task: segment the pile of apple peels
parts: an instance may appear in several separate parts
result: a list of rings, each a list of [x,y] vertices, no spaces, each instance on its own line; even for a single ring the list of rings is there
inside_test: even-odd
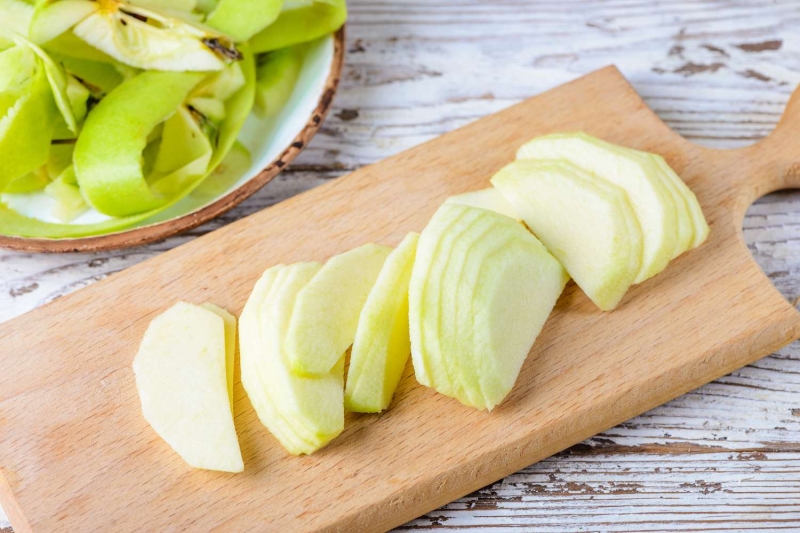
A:
[[[409,233],[395,249],[370,243],[331,258],[324,265],[311,261],[272,267],[257,281],[239,320],[241,381],[261,421],[291,454],[310,454],[327,444],[344,430],[344,410],[377,414],[389,406],[410,354],[417,381],[474,408],[491,411],[512,389],[524,361],[570,277],[601,310],[614,310],[632,284],[640,283],[661,272],[673,258],[703,243],[710,232],[696,197],[662,157],[610,144],[580,132],[539,137],[520,147],[516,159],[490,179],[495,187],[451,197],[439,208],[421,234]],[[233,318],[217,308],[180,303],[153,320],[133,364],[146,420],[191,466],[239,472],[243,466],[233,424],[230,392],[235,346]],[[345,383],[345,359],[349,349],[350,359]]]
[[[209,190],[220,190],[214,184],[230,183],[250,167],[250,154],[235,139],[252,110],[262,116],[272,116],[286,104],[298,79],[303,59],[304,43],[338,30],[346,18],[345,0],[41,0],[0,0],[0,205],[0,234],[44,238],[69,238],[119,231],[165,210],[203,185]],[[26,216],[9,206],[10,195],[23,195],[42,191],[52,199],[50,212]],[[87,223],[80,217],[93,209],[96,215]]]

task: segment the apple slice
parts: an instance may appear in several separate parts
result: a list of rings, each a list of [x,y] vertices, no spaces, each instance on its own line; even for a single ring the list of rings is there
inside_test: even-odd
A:
[[[227,311],[211,303],[204,303],[201,307],[216,314],[222,318],[224,323],[225,339],[226,343],[225,347],[227,375],[226,376],[229,399],[232,411],[233,407],[233,391],[234,371],[236,347],[236,333],[237,325],[235,317]]]
[[[539,241],[522,226],[509,217],[484,209],[454,204],[446,204],[440,207],[422,233],[409,287],[409,315],[413,364],[419,381],[468,405],[489,410],[501,402],[512,388],[523,362],[568,279],[564,269]]]
[[[466,396],[461,380],[441,358],[441,340],[438,329],[438,316],[442,298],[441,281],[446,272],[447,261],[436,258],[448,258],[457,239],[479,221],[484,210],[476,208],[468,209],[454,209],[458,204],[448,204],[439,208],[421,234],[417,248],[416,257],[409,286],[409,324],[413,364],[417,381],[448,396],[462,398]],[[427,323],[432,327],[423,328],[420,326]]]
[[[664,176],[675,184],[676,188],[680,195],[684,198],[693,228],[693,238],[684,251],[698,247],[705,241],[708,236],[710,229],[695,194],[693,192],[669,165],[662,156],[655,154],[648,154],[659,168]]]
[[[637,218],[624,190],[589,173],[566,160],[520,160],[507,165],[492,178],[492,182],[521,214],[526,224],[560,262],[592,301],[602,310],[611,310],[618,304],[640,271],[643,249],[643,237]]]
[[[393,249],[375,244],[367,244],[331,258],[306,286],[298,294],[286,335],[286,352],[294,372],[303,375],[322,375],[328,373],[354,341],[360,313],[387,257]]]
[[[345,408],[357,412],[379,412],[387,408],[398,385],[410,353],[408,301],[408,287],[419,237],[417,233],[409,233],[398,246],[387,258],[361,312],[351,353],[345,393]]]
[[[318,377],[302,377],[292,372],[284,347],[286,332],[298,295],[321,268],[320,263],[299,263],[286,266],[280,265],[268,269],[258,281],[239,320],[242,383],[261,421],[289,452],[295,455],[312,453],[326,444],[340,433],[344,428],[343,385],[344,356],[340,358],[329,372]]]
[[[523,145],[517,152],[517,159],[566,159],[578,166],[623,189],[627,194],[639,220],[644,239],[644,245],[641,269],[633,283],[640,283],[662,271],[673,257],[679,243],[677,211],[674,201],[662,179],[651,166],[644,165],[640,159],[613,145],[584,133],[551,134],[537,138]]]
[[[192,467],[230,472],[242,472],[243,464],[233,420],[229,393],[228,378],[233,362],[233,354],[229,351],[232,341],[229,337],[232,331],[225,326],[225,320],[215,312],[203,307],[180,302],[152,320],[146,331],[133,365],[144,417],[158,434]]]
[[[492,187],[483,189],[469,192],[449,197],[444,202],[448,203],[471,206],[490,210],[510,217],[519,222],[523,221],[519,215],[498,190]]]

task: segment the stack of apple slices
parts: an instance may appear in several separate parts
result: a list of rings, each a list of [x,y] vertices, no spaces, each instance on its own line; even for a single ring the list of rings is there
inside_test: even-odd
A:
[[[409,233],[396,249],[370,243],[333,257],[325,264],[306,262],[267,268],[249,297],[239,322],[242,383],[261,421],[291,454],[310,454],[326,445],[344,429],[344,410],[378,413],[389,406],[410,354],[418,382],[476,409],[491,410],[503,401],[513,387],[526,358],[571,275],[600,310],[612,310],[630,287],[660,273],[673,258],[702,243],[710,231],[695,196],[660,156],[616,146],[579,132],[539,137],[521,147],[515,160],[490,179],[495,187],[449,198],[436,212],[421,234]],[[234,471],[242,466],[229,409],[234,320],[219,309],[180,304],[153,320],[134,364],[146,419],[193,466]],[[345,360],[349,349],[351,355],[345,383]]]
[[[539,137],[523,145],[517,152],[517,160],[507,166],[492,178],[492,182],[530,228],[564,266],[571,276],[597,306],[605,311],[614,309],[632,284],[638,284],[660,273],[672,259],[704,242],[709,230],[696,197],[660,156],[614,145],[583,133],[567,133]]]

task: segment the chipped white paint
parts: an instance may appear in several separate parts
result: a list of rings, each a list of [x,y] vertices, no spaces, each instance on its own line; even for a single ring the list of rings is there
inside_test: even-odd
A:
[[[505,1],[351,0],[347,63],[334,110],[313,142],[290,169],[234,211],[187,234],[145,247],[99,254],[37,255],[0,251],[0,321],[4,321],[211,230],[358,167],[383,158],[607,64],[616,63],[648,103],[674,130],[704,145],[725,148],[743,146],[767,134],[776,123],[792,89],[800,83],[800,4],[795,0],[735,2],[719,0],[655,2],[647,0],[579,1]],[[496,532],[509,527],[540,531],[635,531],[800,529],[800,345],[796,343],[775,354],[604,433],[595,438],[408,524],[405,529],[467,528]],[[777,193],[754,204],[744,222],[744,234],[751,251],[781,292],[792,302],[800,296],[800,193]],[[0,529],[8,525],[0,510]]]

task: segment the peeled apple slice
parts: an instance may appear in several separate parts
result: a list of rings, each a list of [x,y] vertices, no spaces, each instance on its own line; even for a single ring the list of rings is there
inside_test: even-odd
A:
[[[344,357],[340,358],[329,373],[316,377],[302,377],[292,372],[284,348],[284,339],[298,294],[321,268],[320,263],[298,263],[287,266],[279,265],[268,269],[257,282],[243,310],[239,326],[242,383],[261,421],[289,452],[296,455],[312,453],[325,445],[342,432],[344,425],[343,386]]]
[[[662,271],[673,257],[679,242],[676,207],[672,198],[658,173],[652,167],[642,164],[638,158],[617,150],[611,144],[583,133],[549,135],[537,138],[523,145],[517,152],[517,159],[565,159],[609,182],[622,188],[627,194],[639,220],[644,238],[644,249],[641,269],[633,283],[640,283]]]
[[[255,111],[262,117],[274,116],[288,102],[294,90],[301,71],[303,60],[301,51],[296,47],[289,47],[268,53],[260,58],[257,70],[257,82],[255,106]]]
[[[52,133],[58,117],[58,112],[43,63],[28,47],[18,45],[0,52],[0,71],[3,75],[0,79],[0,152],[4,156],[0,168],[0,191],[4,190],[9,183],[44,165],[47,161]]]
[[[280,14],[283,0],[219,0],[214,9],[207,17],[205,23],[209,26],[216,29],[225,34],[230,36],[236,41],[247,41],[254,35],[274,22]]]
[[[229,400],[232,410],[233,406],[233,390],[236,344],[236,337],[237,325],[235,317],[225,310],[211,303],[204,303],[201,307],[216,314],[222,318],[224,325],[225,338],[226,370],[226,377]]]
[[[519,212],[530,229],[564,266],[570,275],[587,295],[600,309],[608,311],[616,307],[640,271],[643,249],[643,236],[634,210],[623,189],[592,175],[566,160],[520,160],[507,165],[492,178],[492,183]]]
[[[510,217],[519,222],[523,221],[520,216],[498,190],[492,187],[488,188],[464,193],[447,198],[445,203],[463,205],[481,208],[496,212]]]
[[[184,71],[214,71],[222,69],[226,61],[240,58],[240,54],[229,40],[221,35],[211,33],[182,20],[167,17],[141,7],[121,4],[113,0],[101,0],[100,8],[77,24],[72,31],[82,40],[115,59],[130,66],[148,70]]]
[[[398,385],[410,353],[408,313],[408,287],[419,237],[417,233],[409,233],[386,260],[360,314],[354,342],[352,348],[345,392],[345,408],[351,411],[377,413],[387,408]]]
[[[409,287],[409,318],[413,363],[419,381],[468,405],[490,410],[504,399],[513,386],[522,364],[568,279],[565,270],[537,239],[513,219],[488,210],[455,204],[444,204],[435,214],[421,235]],[[425,376],[448,375],[459,381],[460,387],[448,387]],[[438,244],[455,231],[457,235],[449,246],[442,247]],[[440,339],[436,344],[428,341],[432,338]],[[439,299],[428,296],[439,294]]]
[[[319,38],[338,30],[344,23],[347,17],[346,0],[284,0],[282,8],[277,20],[251,38],[250,44],[254,53],[260,53],[275,50]]]
[[[293,371],[303,375],[319,375],[328,373],[354,341],[360,313],[388,255],[393,250],[389,247],[372,244],[367,244],[331,258],[298,295],[286,336],[285,350]]]
[[[203,307],[180,302],[152,320],[146,331],[133,365],[144,417],[158,434],[192,467],[229,472],[242,472],[244,467],[234,424],[228,390],[228,362],[233,360],[226,350],[230,343],[226,336],[225,320],[215,312]]]
[[[668,164],[662,156],[654,154],[648,154],[666,177],[674,182],[679,193],[686,201],[687,210],[691,219],[693,230],[693,238],[686,249],[692,249],[701,245],[707,238],[710,230],[696,196]]]
[[[88,116],[75,147],[74,161],[78,182],[88,202],[100,212],[113,216],[124,216],[159,208],[165,201],[151,190],[143,174],[140,157],[147,143],[147,136],[156,126],[175,113],[189,92],[204,76],[199,73],[183,73],[147,71],[125,82],[100,101]]]

